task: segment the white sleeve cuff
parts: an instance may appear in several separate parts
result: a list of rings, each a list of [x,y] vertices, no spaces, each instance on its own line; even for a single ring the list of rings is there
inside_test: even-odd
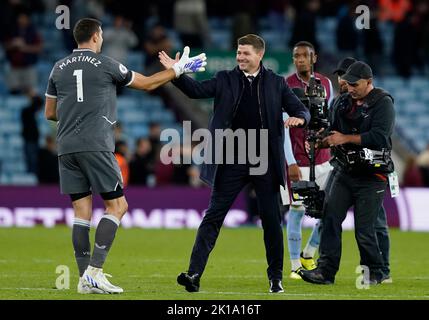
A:
[[[51,95],[47,93],[45,93],[45,96],[51,98],[55,98],[56,100],[57,96]]]
[[[131,85],[131,84],[134,80],[135,79],[135,75],[134,71],[131,71],[132,75],[130,81],[126,84],[124,85],[127,86]]]

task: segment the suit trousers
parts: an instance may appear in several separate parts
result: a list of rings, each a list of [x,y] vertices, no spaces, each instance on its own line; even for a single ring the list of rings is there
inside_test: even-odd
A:
[[[197,273],[201,276],[203,273],[208,260],[209,254],[213,250],[225,217],[237,196],[240,192],[248,183],[252,183],[255,189],[264,235],[264,241],[268,266],[267,273],[269,279],[282,279],[284,250],[282,226],[282,219],[279,206],[279,180],[276,176],[272,165],[269,165],[267,172],[263,175],[249,175],[249,165],[243,164],[227,164],[225,165],[219,165],[211,195],[209,207],[198,229],[190,261],[188,272],[191,274]],[[252,250],[251,246],[247,249]]]

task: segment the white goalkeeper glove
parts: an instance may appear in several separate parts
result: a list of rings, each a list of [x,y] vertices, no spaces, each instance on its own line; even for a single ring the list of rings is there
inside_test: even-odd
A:
[[[184,47],[182,56],[179,61],[175,63],[172,67],[176,74],[176,78],[185,73],[190,73],[201,72],[205,71],[205,66],[207,65],[205,53],[202,53],[197,56],[189,57],[190,48],[188,46]]]

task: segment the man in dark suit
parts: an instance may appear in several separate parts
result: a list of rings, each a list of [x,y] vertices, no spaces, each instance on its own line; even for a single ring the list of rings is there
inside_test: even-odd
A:
[[[240,129],[257,131],[259,139],[265,137],[265,150],[263,140],[256,139],[256,149],[266,153],[266,171],[256,175],[251,173],[254,166],[248,156],[244,164],[235,155],[233,164],[220,164],[215,161],[206,161],[201,167],[201,179],[213,187],[209,207],[198,230],[190,261],[188,272],[179,274],[177,281],[191,293],[199,290],[200,278],[204,270],[210,253],[213,249],[225,217],[236,197],[248,183],[252,183],[255,189],[260,210],[268,265],[267,273],[270,283],[270,293],[283,292],[282,283],[283,261],[284,249],[282,229],[282,219],[278,203],[279,185],[285,185],[285,158],[283,149],[284,127],[306,126],[310,118],[309,112],[288,87],[283,77],[265,68],[262,63],[265,47],[264,40],[256,35],[250,34],[238,39],[236,59],[238,66],[232,70],[219,71],[212,79],[200,82],[194,80],[186,76],[181,76],[172,82],[190,98],[214,98],[214,112],[209,127],[212,138],[216,137],[215,130],[231,129],[235,132]],[[167,68],[175,61],[161,51],[159,60]],[[291,117],[283,123],[282,112],[287,112]],[[216,143],[213,143],[212,158],[216,159]],[[233,152],[239,151],[241,146],[236,146]],[[268,134],[263,135],[264,128]]]

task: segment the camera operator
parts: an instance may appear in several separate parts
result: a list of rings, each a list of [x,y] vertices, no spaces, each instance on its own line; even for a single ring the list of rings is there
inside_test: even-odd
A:
[[[394,126],[395,113],[393,105],[393,99],[389,93],[379,88],[374,88],[372,81],[373,76],[371,68],[365,62],[357,61],[350,65],[342,79],[347,81],[348,92],[337,98],[332,108],[335,112],[330,128],[330,135],[325,137],[319,144],[319,148],[332,147],[334,157],[332,163],[336,170],[330,190],[325,199],[325,208],[322,226],[320,249],[320,255],[317,268],[311,271],[301,270],[299,274],[307,282],[318,284],[332,284],[339,267],[341,255],[341,226],[350,207],[354,206],[355,235],[360,253],[360,264],[369,267],[369,284],[381,283],[386,277],[382,270],[383,266],[383,260],[379,248],[375,231],[375,223],[381,207],[386,187],[388,183],[388,174],[393,172],[393,163],[389,156],[383,164],[375,166],[367,162],[351,161],[346,155],[357,154],[365,148],[372,150],[374,154],[378,151],[387,150],[389,153],[392,147],[391,136]]]
[[[385,208],[382,204],[377,217],[375,227],[376,235],[381,253],[383,258],[383,266],[382,270],[386,277],[383,281],[383,283],[392,283],[393,281],[390,275],[390,243],[388,226],[387,221]],[[336,70],[332,73],[337,74],[338,78],[339,94],[332,102],[330,110],[330,114],[331,116],[330,121],[332,124],[335,120],[331,118],[335,113],[334,109],[335,109],[337,105],[336,101],[341,97],[341,95],[348,92],[347,82],[341,78],[346,72],[350,65],[357,61],[357,60],[351,57],[348,57],[341,60],[338,64]],[[337,171],[334,169],[331,173],[324,191],[328,194],[334,176]]]

